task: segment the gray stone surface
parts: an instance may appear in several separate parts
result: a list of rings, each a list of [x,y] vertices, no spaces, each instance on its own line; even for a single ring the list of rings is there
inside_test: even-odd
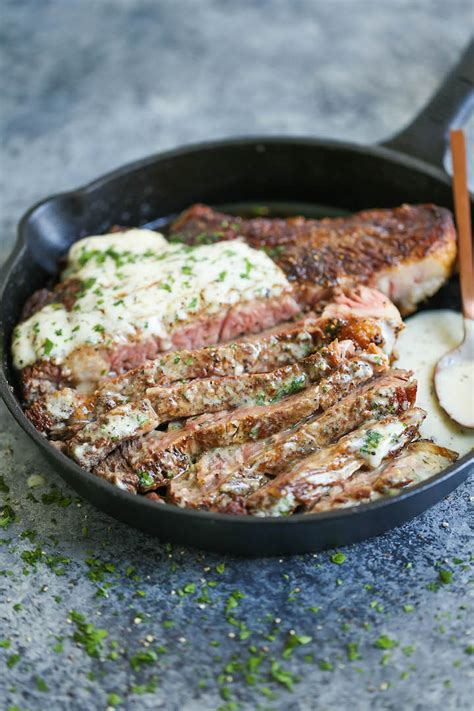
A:
[[[104,709],[122,704],[123,709],[145,709],[249,709],[468,709],[473,688],[472,649],[472,487],[467,482],[425,515],[381,538],[348,548],[341,566],[331,561],[331,553],[281,559],[245,560],[168,547],[108,518],[68,490],[3,409],[0,411],[0,471],[6,483],[1,492],[18,519],[2,529],[0,592],[0,706],[13,709]],[[0,170],[1,221],[0,260],[6,256],[14,238],[15,224],[24,209],[44,195],[74,187],[122,163],[182,142],[235,134],[268,133],[313,134],[364,141],[377,141],[403,125],[423,103],[466,41],[472,26],[472,2],[376,0],[199,2],[112,0],[74,2],[14,0],[2,3],[2,160]],[[282,656],[291,629],[307,643]],[[281,669],[298,677],[291,692],[282,684]],[[104,639],[82,624],[71,610],[108,635]],[[389,650],[373,646],[383,635],[394,641]],[[157,684],[141,696],[136,686],[148,684],[153,676]],[[27,486],[32,473],[43,477],[39,488]],[[439,569],[453,571],[452,580],[441,583]],[[250,678],[245,679],[259,655],[263,659]],[[89,639],[88,654],[80,634]]]

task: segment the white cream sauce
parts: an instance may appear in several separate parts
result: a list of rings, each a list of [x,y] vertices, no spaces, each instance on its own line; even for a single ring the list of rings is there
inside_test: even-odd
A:
[[[399,355],[396,366],[413,371],[418,382],[417,405],[426,410],[427,416],[420,429],[421,435],[426,438],[432,438],[437,444],[454,450],[462,456],[474,448],[474,431],[458,425],[448,417],[439,404],[434,387],[433,377],[437,361],[450,350],[459,345],[463,338],[463,319],[460,313],[447,310],[421,312],[405,322],[405,328],[399,336],[397,347]],[[459,379],[456,389],[456,399],[467,404],[473,401],[474,393],[469,391]]]
[[[186,323],[198,314],[205,317],[237,303],[276,296],[291,288],[284,274],[264,251],[256,250],[238,240],[194,247],[169,243],[161,234],[148,230],[133,229],[126,232],[88,237],[77,242],[71,248],[61,281],[71,278],[82,280],[83,288],[70,312],[61,304],[52,304],[45,307],[15,329],[12,347],[15,367],[20,369],[41,359],[52,359],[59,364],[76,348],[83,345],[122,343],[149,335],[161,337],[166,345],[170,333],[177,322]]]
[[[446,412],[460,424],[470,428],[474,428],[474,357],[472,361],[463,360],[459,362],[454,362],[448,366],[441,369],[436,376],[436,388],[440,404]],[[464,392],[470,393],[471,397],[459,396]]]
[[[401,437],[405,429],[405,424],[400,421],[396,420],[385,424],[375,424],[371,429],[366,431],[362,436],[353,440],[350,445],[350,451],[356,451],[360,457],[365,460],[366,465],[373,469],[379,467],[384,459],[392,452],[400,448]]]

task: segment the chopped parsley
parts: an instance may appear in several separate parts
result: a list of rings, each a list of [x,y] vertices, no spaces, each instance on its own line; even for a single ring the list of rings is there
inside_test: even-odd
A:
[[[89,277],[84,280],[81,285],[81,291],[84,292],[89,289],[94,285],[96,281],[96,277]]]
[[[20,660],[21,659],[20,654],[16,653],[12,654],[8,658],[6,663],[8,668],[11,668],[15,666]]]
[[[48,356],[51,352],[55,345],[49,338],[46,338],[43,344],[43,351],[44,355]]]
[[[144,487],[146,488],[152,486],[154,481],[153,475],[149,472],[145,470],[141,470],[137,472],[137,474],[139,481],[140,487]]]
[[[442,584],[449,584],[452,582],[453,576],[453,572],[445,569],[440,569],[438,574],[440,580]]]
[[[297,376],[284,385],[277,391],[275,395],[271,400],[271,402],[275,402],[289,395],[295,394],[305,387],[307,379],[306,374],[302,374]],[[263,403],[256,403],[259,404],[265,404]]]
[[[286,249],[284,245],[278,245],[274,247],[265,247],[264,250],[267,254],[267,255],[271,257],[275,257],[279,256],[284,253]]]
[[[270,671],[271,676],[275,681],[284,686],[291,691],[293,687],[293,684],[298,680],[293,674],[288,671],[284,670],[277,661],[272,661]]]
[[[0,528],[7,528],[17,520],[15,512],[10,505],[6,504],[0,510]]]
[[[287,641],[283,651],[282,656],[284,659],[288,659],[291,655],[296,647],[309,644],[312,640],[311,636],[304,635],[290,634]]]
[[[81,614],[74,610],[70,610],[70,617],[76,626],[76,629],[73,635],[73,639],[79,646],[83,647],[86,653],[91,657],[99,658],[103,650],[103,642],[108,636],[108,632],[104,629],[96,628],[94,624],[86,622],[84,615]]]
[[[372,455],[372,456],[376,454],[376,451],[383,437],[384,436],[380,433],[372,430],[368,430],[365,436],[364,442],[360,450],[361,453]]]
[[[334,666],[331,662],[321,659],[318,664],[320,670],[323,671],[333,671],[334,667]]]
[[[153,650],[144,650],[138,652],[130,658],[130,664],[133,670],[137,671],[141,669],[142,665],[148,665],[152,664],[157,661],[158,657],[157,653]]]
[[[361,656],[358,649],[358,644],[354,642],[351,642],[347,644],[347,656],[349,661],[353,661],[357,660],[361,658]]]
[[[397,642],[386,635],[381,635],[374,643],[374,647],[381,649],[391,649],[398,646],[398,642]]]
[[[246,279],[250,278],[250,273],[254,266],[250,260],[246,257],[244,258],[245,264],[245,271],[240,274],[240,277]]]
[[[46,683],[41,677],[37,676],[35,678],[35,683],[38,690],[39,691],[44,692],[48,692],[49,688]]]

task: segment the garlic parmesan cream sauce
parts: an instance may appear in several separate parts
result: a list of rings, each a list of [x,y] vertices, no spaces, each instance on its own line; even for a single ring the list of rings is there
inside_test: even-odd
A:
[[[278,296],[291,288],[285,275],[263,251],[256,250],[239,240],[193,247],[168,242],[160,233],[144,229],[132,229],[125,232],[87,237],[74,244],[69,251],[66,268],[60,280],[79,279],[83,286],[70,312],[60,303],[47,305],[15,329],[12,346],[15,367],[19,369],[45,358],[60,363],[75,349],[85,344],[101,344],[124,343],[137,337],[158,336],[167,345],[172,327],[192,319],[194,314],[208,316],[239,302],[251,302],[257,299]]]
[[[427,416],[420,429],[422,437],[431,438],[438,444],[454,450],[461,456],[474,449],[474,430],[461,427],[449,418],[439,405],[434,386],[433,378],[437,360],[462,342],[463,336],[463,320],[461,314],[450,310],[438,310],[422,312],[405,321],[405,328],[400,335],[397,346],[399,355],[396,365],[402,368],[413,370],[418,382],[417,405],[426,410]],[[473,400],[474,394],[464,387],[461,378],[455,385],[458,400]]]

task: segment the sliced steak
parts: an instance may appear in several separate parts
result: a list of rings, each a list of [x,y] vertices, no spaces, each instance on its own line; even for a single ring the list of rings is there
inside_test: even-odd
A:
[[[356,357],[316,385],[271,405],[242,407],[233,411],[202,415],[188,420],[184,427],[168,433],[154,432],[125,444],[93,468],[96,474],[114,483],[118,482],[121,461],[125,477],[132,471],[136,472],[135,486],[145,491],[167,484],[171,478],[183,474],[202,453],[216,447],[224,447],[260,440],[281,430],[290,427],[322,410],[326,409],[357,387],[357,385],[370,379],[379,367]]]
[[[341,369],[355,357],[355,346],[352,341],[334,342],[293,365],[285,366],[269,373],[199,379],[168,386],[160,386],[148,389],[146,395],[154,410],[156,423],[150,430],[157,425],[174,419],[243,406],[271,404],[299,391]],[[70,440],[68,447],[72,457],[88,469],[98,463],[114,447],[101,436],[105,421],[112,417],[118,421],[122,408],[126,407],[126,422],[130,422],[135,407],[139,413],[143,401],[136,404],[132,403],[114,409],[87,425]],[[357,358],[382,370],[387,368],[387,358],[374,345],[374,350],[361,353]],[[137,434],[141,434],[144,428],[137,418]],[[126,426],[127,440],[131,435],[130,428]],[[120,436],[115,437],[115,447],[120,443]]]
[[[80,463],[94,461],[99,451],[105,456],[115,448],[118,442],[122,442],[150,431],[158,425],[159,421],[149,400],[144,400],[132,405],[126,404],[119,407],[103,416],[97,426],[93,427],[89,425],[82,431],[83,437],[78,436],[74,442],[74,452],[76,460]],[[65,449],[69,453],[70,449]]]
[[[281,432],[262,442],[260,447],[252,451],[233,452],[229,457],[221,456],[223,461],[218,468],[218,477],[213,481],[204,481],[208,462],[199,460],[189,478],[195,478],[200,488],[200,494],[194,498],[193,504],[226,512],[243,496],[247,496],[275,475],[295,462],[332,443],[355,428],[359,427],[367,420],[379,419],[390,414],[401,414],[415,404],[416,382],[409,371],[394,370],[378,377],[361,386],[316,417],[303,422],[293,429]],[[185,478],[180,478],[170,485],[170,494],[177,503],[189,504],[185,488]],[[179,500],[174,493],[175,489],[181,490]],[[214,450],[213,454],[217,455],[220,450]]]
[[[363,283],[381,290],[406,314],[413,312],[419,302],[436,292],[451,274],[456,256],[456,237],[451,213],[446,209],[429,204],[425,205],[403,205],[399,208],[366,210],[347,217],[318,220],[307,220],[301,217],[285,219],[275,218],[261,218],[245,219],[220,213],[204,205],[194,205],[183,213],[172,226],[171,232],[174,239],[190,244],[199,244],[243,237],[252,247],[265,250],[285,273],[288,279],[297,285],[300,302],[311,306],[325,296],[328,289],[336,285],[351,286]]]
[[[344,318],[310,315],[298,321],[286,323],[275,328],[241,340],[198,349],[167,352],[156,359],[113,379],[107,380],[95,391],[94,398],[101,400],[101,404],[106,410],[127,400],[142,398],[151,387],[165,385],[178,381],[212,377],[239,376],[248,373],[267,373],[285,365],[293,364],[308,356],[324,345],[328,345],[337,337],[339,341],[350,340],[362,349],[366,349],[372,344],[378,345],[387,356],[392,354],[393,341],[402,326],[401,319],[387,321],[369,316],[351,316],[347,307]],[[348,298],[341,295],[341,301]]]
[[[343,437],[340,441],[321,450],[297,463],[288,470],[282,473],[249,496],[243,503],[245,512],[258,516],[279,516],[288,515],[297,510],[310,510],[333,485],[345,480],[364,467],[376,468],[388,457],[394,455],[417,436],[419,427],[425,416],[424,411],[416,407],[399,416],[393,416],[367,422],[360,428]]]
[[[50,393],[34,402],[27,410],[27,415],[36,427],[46,433],[59,436],[76,425],[82,426],[102,412],[107,411],[125,402],[136,401],[145,396],[149,388],[182,380],[249,373],[265,373],[284,365],[293,363],[307,356],[320,346],[333,340],[335,333],[342,339],[351,338],[364,348],[371,342],[383,345],[382,326],[371,320],[350,319],[342,321],[332,318],[319,318],[312,315],[295,323],[291,322],[243,341],[238,341],[195,350],[172,351],[162,354],[159,358],[145,363],[113,379],[106,379],[91,396],[69,387]]]
[[[360,470],[347,480],[334,484],[318,501],[308,512],[317,513],[343,507],[353,506],[377,499],[383,496],[396,494],[402,489],[423,482],[444,469],[455,461],[458,457],[457,453],[439,446],[429,441],[421,440],[410,444],[393,459],[386,462],[374,470]]]

